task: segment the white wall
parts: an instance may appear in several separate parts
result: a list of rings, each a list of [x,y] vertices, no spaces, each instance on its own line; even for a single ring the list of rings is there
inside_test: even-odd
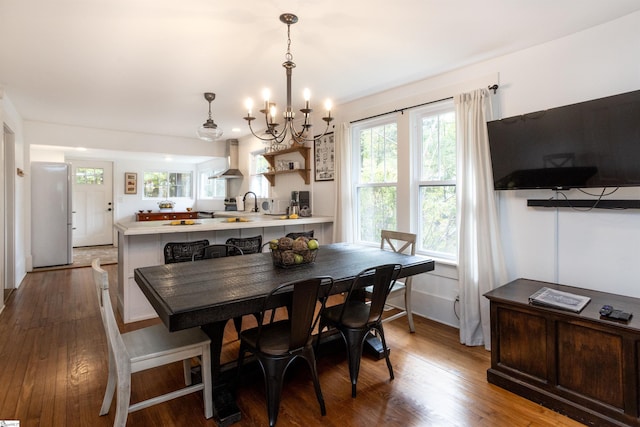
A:
[[[494,99],[496,119],[640,89],[640,63],[637,58],[640,47],[640,13],[634,13],[610,23],[552,42],[463,68],[432,78],[338,106],[336,112],[337,122],[346,122],[426,102],[450,97],[460,92],[497,83],[501,85]],[[499,211],[510,280],[519,277],[544,280],[638,297],[640,293],[637,279],[640,275],[640,210],[576,212],[564,209],[550,210],[526,207],[526,198],[548,198],[554,195],[551,191],[499,192]],[[414,280],[414,311],[449,324],[458,324],[452,309],[457,291],[457,273],[452,266],[439,263],[433,275],[424,275]],[[640,187],[619,190],[613,198],[640,198]],[[567,195],[574,198],[586,198],[572,191]],[[399,207],[408,205],[406,201],[399,200]]]
[[[25,259],[23,255],[25,252],[25,240],[26,228],[31,226],[27,220],[25,214],[27,207],[28,201],[25,197],[25,189],[27,180],[25,176],[16,176],[14,183],[14,192],[15,202],[14,206],[7,206],[6,209],[13,209],[14,223],[14,276],[15,282],[12,286],[17,287],[26,275],[26,270]],[[15,153],[15,167],[26,171],[25,164],[29,162],[25,157],[24,152],[25,142],[22,118],[15,108],[11,101],[4,93],[0,87],[0,125],[5,124],[14,135]]]

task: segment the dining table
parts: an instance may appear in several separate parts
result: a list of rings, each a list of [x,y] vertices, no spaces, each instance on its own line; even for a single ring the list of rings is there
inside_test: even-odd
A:
[[[231,393],[222,382],[221,353],[225,326],[228,320],[261,312],[266,295],[280,284],[318,276],[330,276],[335,281],[330,293],[335,294],[347,291],[358,273],[373,266],[393,263],[402,265],[398,279],[434,270],[434,261],[427,257],[397,253],[366,245],[346,243],[336,243],[320,246],[313,263],[297,265],[291,268],[283,268],[274,264],[271,254],[267,252],[247,255],[218,258],[189,262],[142,267],[134,269],[134,279],[169,331],[176,331],[196,327],[202,328],[211,338],[211,369],[214,386],[214,416],[219,426],[227,426],[240,420],[240,412]]]

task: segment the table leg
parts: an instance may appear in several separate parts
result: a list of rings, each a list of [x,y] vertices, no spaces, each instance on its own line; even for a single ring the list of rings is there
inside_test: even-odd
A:
[[[366,349],[367,348],[371,354],[379,360],[385,358],[385,352],[383,348],[382,342],[378,336],[369,333],[365,340],[364,344]]]
[[[224,332],[227,321],[226,320],[205,325],[200,328],[210,337],[211,341],[210,349],[211,351],[211,362],[212,382],[214,387],[213,396],[214,418],[219,427],[226,427],[241,420],[241,413],[235,401],[234,396],[227,383],[221,382],[221,354]]]

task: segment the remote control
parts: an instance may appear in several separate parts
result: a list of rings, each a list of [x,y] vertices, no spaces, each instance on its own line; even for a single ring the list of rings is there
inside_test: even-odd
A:
[[[601,316],[601,318],[618,321],[622,321],[626,322],[630,320],[632,316],[632,313],[624,312],[621,310],[615,310],[612,306],[608,305],[603,305],[599,312]]]

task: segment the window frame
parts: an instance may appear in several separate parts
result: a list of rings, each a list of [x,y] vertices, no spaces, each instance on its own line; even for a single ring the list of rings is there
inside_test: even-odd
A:
[[[263,173],[268,172],[269,163],[263,155],[264,153],[264,149],[250,151],[250,171],[249,190],[255,193],[258,198],[269,198],[270,188],[271,190],[270,183]],[[259,163],[262,163],[263,168],[259,167]]]
[[[197,194],[198,200],[223,200],[226,195],[226,183],[224,179],[218,178],[212,178],[222,171],[213,168],[207,168],[197,171],[198,177],[197,190]],[[215,195],[211,196],[206,195],[206,190],[204,184],[205,179],[208,181],[207,184],[211,184],[214,181],[213,186],[222,185],[222,194],[220,194],[214,189],[213,194]]]
[[[360,210],[360,190],[364,189],[381,188],[391,188],[395,190],[394,216],[395,226],[392,228],[397,228],[398,220],[398,212],[397,208],[398,202],[399,179],[400,177],[398,160],[399,140],[399,133],[400,123],[396,115],[390,115],[365,121],[364,121],[352,127],[351,131],[352,135],[352,157],[353,161],[352,180],[353,208],[353,212],[355,216],[355,228],[354,238],[357,243],[369,245],[380,245],[380,240],[379,235],[376,241],[363,240],[362,235],[362,228]],[[396,163],[395,167],[396,181],[370,182],[364,183],[360,181],[361,160],[360,151],[360,135],[363,130],[390,125],[395,123],[396,129]]]
[[[410,119],[412,131],[410,142],[411,155],[414,160],[413,169],[411,198],[415,201],[415,214],[411,222],[412,228],[417,236],[416,252],[437,259],[449,262],[456,263],[459,231],[457,225],[457,200],[456,203],[456,250],[452,253],[444,252],[422,246],[423,239],[422,228],[421,192],[423,188],[434,187],[453,187],[453,191],[457,198],[457,180],[458,174],[457,149],[458,139],[456,134],[455,141],[456,162],[455,179],[423,179],[421,162],[423,150],[422,143],[422,118],[447,113],[454,113],[454,124],[457,133],[457,120],[454,99],[440,101],[412,110],[410,114]]]
[[[76,167],[73,175],[74,185],[104,185],[104,179],[105,171],[104,167]],[[87,180],[86,177],[88,176],[93,176],[97,178],[94,180]],[[87,171],[98,171],[101,173],[94,173],[88,174]],[[78,178],[82,176],[84,178]],[[86,182],[79,182],[84,181]]]
[[[169,169],[165,170],[155,169],[145,169],[142,173],[143,183],[142,200],[164,200],[168,199],[189,200],[194,200],[194,188],[195,184],[194,180],[195,172],[194,170],[173,170]],[[172,174],[190,174],[190,184],[189,195],[185,196],[170,196],[168,186],[165,190],[162,195],[158,195],[157,197],[151,196],[147,196],[146,191],[146,185],[145,178],[146,174],[160,174],[165,172],[167,175],[167,181],[169,181]]]

